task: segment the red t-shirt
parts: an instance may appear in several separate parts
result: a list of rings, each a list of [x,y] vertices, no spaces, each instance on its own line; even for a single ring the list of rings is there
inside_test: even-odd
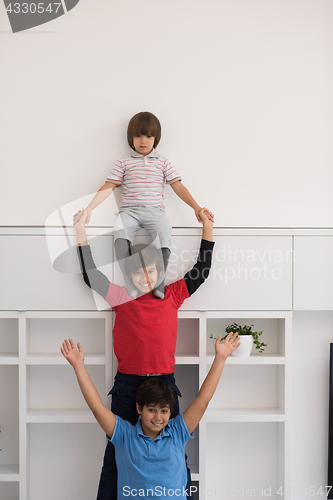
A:
[[[181,279],[165,287],[165,298],[161,300],[156,298],[150,293],[140,296],[136,300],[131,300],[125,287],[121,287],[110,283],[109,289],[105,299],[116,312],[116,318],[113,333],[114,351],[118,361],[118,370],[125,374],[173,373],[175,366],[175,355],[177,335],[177,319],[178,309],[189,295],[185,280]]]

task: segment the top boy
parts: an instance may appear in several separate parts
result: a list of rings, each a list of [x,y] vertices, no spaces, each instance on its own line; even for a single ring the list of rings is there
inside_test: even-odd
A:
[[[126,280],[125,261],[134,242],[135,236],[140,228],[146,229],[152,237],[155,246],[161,249],[165,271],[169,260],[171,244],[171,227],[164,210],[164,183],[170,184],[175,193],[186,203],[194,209],[197,220],[201,222],[199,214],[201,208],[181,182],[181,177],[168,159],[155,151],[161,137],[161,125],[156,116],[149,112],[140,112],[131,118],[127,131],[127,139],[132,152],[117,162],[103,185],[86,208],[88,224],[93,209],[106,199],[117,186],[123,185],[123,193],[119,216],[114,227],[116,256]],[[157,298],[164,298],[164,285],[159,283],[153,293]],[[126,281],[126,287],[132,298],[136,298],[137,292],[133,287],[130,282]],[[79,211],[74,216],[74,224],[80,220],[83,212]],[[213,222],[213,215],[207,208],[205,212],[208,218]]]

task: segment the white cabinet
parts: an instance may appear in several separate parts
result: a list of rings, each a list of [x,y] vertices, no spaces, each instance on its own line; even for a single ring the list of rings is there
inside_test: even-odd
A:
[[[217,230],[214,239],[215,243],[212,266],[208,280],[195,294],[185,301],[181,309],[192,310],[292,310],[292,268],[293,264],[292,241],[292,236],[270,235],[222,235]],[[192,236],[175,236],[173,238],[173,250],[168,268],[168,276],[171,282],[182,276],[189,270],[195,262],[200,238]]]
[[[105,403],[110,404],[106,395],[111,387],[116,366],[112,366],[112,312],[67,311],[59,312],[51,311],[37,312],[2,312],[0,318],[0,372],[0,396],[7,404],[1,405],[0,464],[0,497],[16,500],[58,500],[65,497],[74,500],[87,500],[95,496],[106,442],[104,435],[85,404],[78,387],[73,371],[59,351],[63,339],[69,337],[81,342],[85,350],[87,368]],[[253,325],[264,332],[261,338],[268,345],[263,354],[254,354],[247,358],[229,358],[216,393],[192,440],[188,444],[186,449],[194,487],[198,488],[200,500],[209,498],[214,490],[228,491],[232,496],[235,489],[254,489],[259,497],[262,485],[283,488],[286,500],[290,499],[290,394],[291,312],[261,311],[252,312],[194,311],[180,311],[179,316],[175,375],[177,384],[183,395],[179,400],[182,412],[196,396],[199,388],[213,360],[214,341],[209,338],[223,332],[226,326],[233,322]]]
[[[295,257],[294,280],[294,310],[333,310],[333,235],[331,230],[327,235],[297,235],[294,237],[295,241]]]
[[[77,257],[75,239],[73,235],[61,236],[57,234],[46,237],[39,232],[35,234],[27,234],[13,235],[0,235],[1,268],[0,310],[84,310],[95,309],[96,305],[93,295],[89,289],[82,285],[82,278]],[[113,246],[111,237],[106,236],[99,238],[92,238],[91,243],[97,265],[103,266],[103,270],[112,280],[112,272]],[[61,252],[57,257],[57,252]]]
[[[113,312],[83,284],[77,260],[73,228],[49,228],[47,236],[40,231],[28,230],[16,235],[14,231],[0,235],[2,287],[0,293],[0,442],[0,497],[9,500],[58,500],[64,498],[86,500],[95,498],[106,440],[84,402],[71,369],[58,351],[63,339],[70,337],[84,345],[88,370],[106,404],[111,404],[106,395],[112,386],[117,367],[112,352],[112,334]],[[289,231],[237,230],[216,230],[213,264],[208,280],[194,295],[185,301],[179,313],[175,377],[181,391],[180,406],[182,412],[195,397],[213,359],[213,342],[209,337],[223,332],[227,324],[234,322],[252,324],[264,332],[262,340],[268,344],[264,354],[254,354],[249,358],[229,358],[221,382],[205,416],[186,448],[194,486],[198,486],[200,500],[208,499],[217,491],[217,497],[235,496],[235,487],[241,497],[254,488],[257,496],[264,496],[261,487],[282,488],[285,500],[290,498],[290,380],[293,238]],[[201,238],[200,229],[173,229],[173,246],[166,282],[174,281],[182,277],[195,263]],[[98,230],[89,228],[90,243],[97,266],[111,279],[120,284],[122,279],[118,266],[113,264],[113,246],[110,232],[99,237]]]
[[[0,498],[11,500],[17,500],[19,497],[19,450],[20,446],[19,431],[19,348],[18,319],[16,313],[7,313],[5,318],[0,317],[0,432]]]
[[[214,233],[215,245],[212,268],[207,283],[182,305],[182,310],[292,310],[292,237],[288,232],[276,231],[253,230],[233,232],[217,229]],[[74,232],[73,228],[59,228],[52,230],[48,227],[48,233],[43,235],[41,231],[18,234],[0,234],[1,270],[2,286],[0,292],[0,310],[83,310],[106,309],[107,305],[104,301],[85,286],[83,286],[76,251]],[[173,230],[172,238],[172,252],[167,272],[166,283],[181,278],[195,263],[201,239],[201,231],[196,229]],[[117,265],[114,265],[113,238],[110,232],[100,236],[97,229],[88,228],[88,238],[97,267],[117,284],[123,284],[123,279]]]
[[[0,497],[15,500],[35,500],[47,498],[57,500],[68,496],[72,499],[93,498],[96,492],[106,439],[83,400],[71,368],[60,353],[60,347],[64,338],[72,337],[75,342],[80,340],[85,347],[87,369],[106,404],[107,389],[112,385],[112,313],[80,312],[50,312],[2,312],[0,316],[0,397],[1,401],[0,422],[1,427],[0,442]],[[74,481],[58,480],[68,477],[69,469]]]
[[[268,345],[263,354],[256,354],[255,349],[249,358],[228,357],[221,381],[200,426],[201,445],[206,447],[199,462],[201,498],[209,498],[214,492],[218,492],[218,497],[263,496],[261,489],[265,485],[272,488],[272,498],[278,498],[277,491],[283,491],[283,498],[290,499],[290,484],[291,479],[290,462],[291,404],[291,313],[283,313],[259,311],[255,313],[236,312],[232,315],[228,312],[207,312],[206,318],[207,338],[207,349],[206,366],[200,369],[200,381],[204,378],[213,358],[213,340],[209,338],[211,333],[216,337],[224,332],[226,326],[236,321],[241,324],[254,325],[254,329],[265,333],[259,338]]]

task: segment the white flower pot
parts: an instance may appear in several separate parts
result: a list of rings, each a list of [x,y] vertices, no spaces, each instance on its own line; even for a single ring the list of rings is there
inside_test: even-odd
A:
[[[231,353],[231,356],[238,357],[249,357],[251,353],[253,345],[253,339],[252,335],[239,335],[239,340],[241,344],[236,350]]]

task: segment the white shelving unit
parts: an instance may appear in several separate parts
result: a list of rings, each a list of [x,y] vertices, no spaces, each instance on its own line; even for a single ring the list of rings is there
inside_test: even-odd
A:
[[[39,442],[35,441],[36,429],[51,423],[50,437],[54,431],[54,447],[57,441],[56,429],[65,424],[92,424],[98,428],[92,415],[83,402],[66,361],[62,356],[59,349],[63,339],[70,337],[85,344],[86,364],[102,396],[107,393],[106,389],[112,384],[112,312],[41,312],[0,312],[0,370],[4,370],[4,375],[1,379],[4,387],[10,382],[11,391],[7,390],[1,399],[0,423],[1,427],[0,442],[0,497],[9,500],[25,500],[31,498],[50,498],[53,492],[43,493],[43,485],[47,487],[47,481],[34,480],[38,474],[30,448],[38,448]],[[16,387],[13,386],[12,376],[8,371],[17,368]],[[55,461],[63,460],[62,453],[68,454],[67,449],[58,451]],[[103,452],[105,442],[101,434],[99,441],[100,454]],[[48,473],[52,484],[57,478]],[[48,456],[38,458],[47,464]],[[39,481],[40,489],[35,492],[34,487]],[[70,436],[73,425],[65,430]],[[18,419],[15,427],[12,419]],[[69,440],[68,444],[71,448],[74,444]],[[0,385],[1,395],[4,390]],[[100,467],[97,463],[94,470]],[[55,490],[55,496],[60,493]]]
[[[4,315],[0,316],[0,322],[1,326],[0,331],[0,428],[1,432],[0,437],[0,470],[0,498],[5,498],[10,500],[13,498],[19,498],[20,474],[19,473],[19,451],[20,447],[19,436],[19,358],[18,317],[16,313],[9,312]]]
[[[92,498],[96,492],[105,444],[105,438],[84,402],[71,369],[63,358],[59,350],[62,340],[69,337],[81,342],[85,350],[85,360],[93,380],[102,397],[111,389],[116,366],[112,361],[112,334],[113,312],[79,311],[0,312],[0,370],[11,378],[10,389],[6,391],[8,377],[1,377],[1,404],[0,465],[0,497],[10,500],[41,500],[46,497],[51,500],[63,497],[62,486],[72,500]],[[256,329],[263,330],[262,340],[268,344],[264,354],[253,354],[248,358],[229,357],[220,384],[208,409],[186,451],[194,485],[198,486],[200,500],[210,497],[213,490],[233,493],[236,488],[251,489],[258,495],[268,476],[271,487],[283,489],[285,499],[289,499],[290,484],[291,326],[292,313],[275,311],[179,311],[175,374],[177,383],[183,395],[180,401],[181,412],[193,400],[213,360],[214,341],[208,337],[223,333],[226,326],[234,321],[244,324],[253,324]],[[79,489],[68,473],[59,486],[60,463],[64,454],[71,465],[78,459],[81,480]],[[250,466],[254,483],[248,484],[239,465],[245,459]],[[41,480],[41,461],[48,477],[46,481]],[[89,447],[89,465],[86,464],[84,447]],[[260,436],[257,443],[254,434]],[[50,448],[56,452],[49,455]],[[257,474],[262,469],[264,475]]]
[[[216,490],[229,496],[262,495],[262,485],[268,484],[273,497],[282,492],[285,499],[290,499],[291,483],[291,453],[290,448],[291,428],[291,357],[292,339],[291,334],[292,312],[263,311],[215,312],[211,311],[206,313],[207,329],[207,350],[206,367],[202,366],[201,380],[205,375],[213,359],[211,354],[213,341],[209,337],[212,332],[215,337],[224,331],[225,327],[235,321],[242,324],[253,324],[255,330],[264,331],[261,340],[268,344],[263,354],[255,354],[255,348],[249,358],[228,357],[220,384],[201,424],[201,441],[206,447],[206,452],[200,454],[201,460],[199,464],[202,498],[209,496],[209,490]],[[220,444],[224,449],[218,456],[220,474],[216,474],[216,457],[211,451],[214,441],[214,449]]]

